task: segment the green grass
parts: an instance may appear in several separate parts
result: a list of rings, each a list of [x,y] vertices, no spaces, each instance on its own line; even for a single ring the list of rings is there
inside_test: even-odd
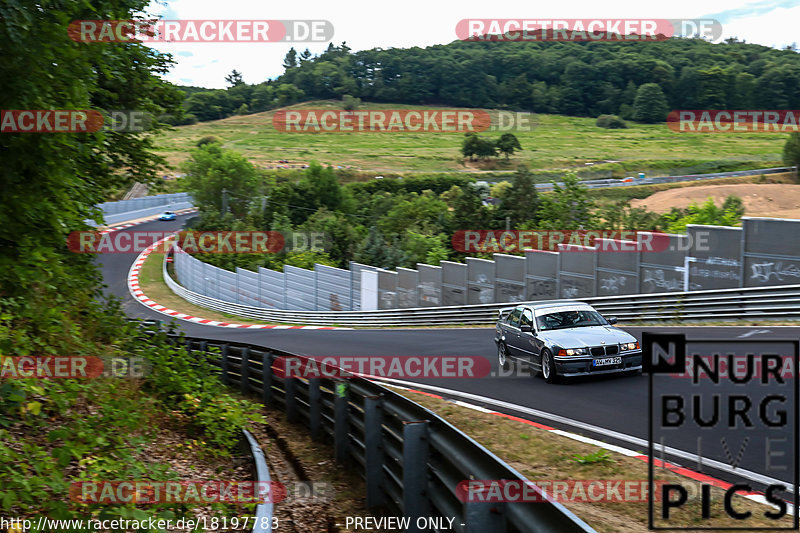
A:
[[[646,125],[629,122],[629,129],[612,130],[595,127],[595,119],[554,115],[535,115],[533,130],[515,132],[524,150],[507,162],[502,157],[487,163],[465,162],[460,154],[462,133],[368,133],[286,133],[277,131],[271,123],[274,112],[270,111],[181,127],[158,136],[155,140],[160,152],[172,165],[182,162],[201,137],[211,134],[221,139],[225,147],[239,151],[259,166],[273,165],[285,158],[294,163],[307,163],[313,160],[336,166],[350,166],[365,173],[484,172],[491,179],[499,172],[510,172],[521,162],[536,170],[562,172],[566,169],[580,170],[585,178],[618,177],[644,170],[651,174],[668,174],[762,167],[779,164],[786,135],[761,133],[732,133],[698,134],[672,132],[663,124]],[[296,105],[294,109],[341,109],[337,101],[318,101]],[[362,109],[420,108],[421,106],[365,104]],[[486,131],[482,135],[498,137],[501,133]],[[543,180],[550,179],[552,172],[543,172]]]

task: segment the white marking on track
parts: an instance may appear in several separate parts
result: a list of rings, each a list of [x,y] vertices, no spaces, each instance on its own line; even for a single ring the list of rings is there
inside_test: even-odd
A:
[[[755,330],[750,330],[744,333],[737,336],[739,338],[746,338],[754,335],[770,333],[771,331],[772,330],[764,329],[753,329]]]

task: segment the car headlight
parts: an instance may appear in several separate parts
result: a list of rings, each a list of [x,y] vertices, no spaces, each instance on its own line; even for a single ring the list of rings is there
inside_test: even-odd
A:
[[[639,343],[637,342],[633,342],[629,343],[624,343],[620,344],[620,347],[621,351],[626,351],[635,350],[639,349]]]
[[[588,354],[588,349],[586,348],[576,348],[574,349],[566,349],[566,355],[569,356],[580,355],[584,355]]]

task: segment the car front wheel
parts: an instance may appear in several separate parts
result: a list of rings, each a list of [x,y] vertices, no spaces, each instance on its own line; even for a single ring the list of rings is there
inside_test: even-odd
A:
[[[548,350],[543,350],[542,355],[542,375],[547,383],[555,383],[557,380],[557,376],[556,372],[553,358],[551,352]]]

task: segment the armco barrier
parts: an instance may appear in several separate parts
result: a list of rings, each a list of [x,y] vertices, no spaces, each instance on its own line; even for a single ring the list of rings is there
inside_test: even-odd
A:
[[[239,388],[244,394],[257,395],[264,404],[284,411],[289,421],[306,425],[313,440],[333,443],[336,461],[356,467],[366,483],[366,507],[385,510],[389,516],[408,516],[413,525],[418,517],[454,517],[455,530],[466,533],[484,533],[488,531],[541,532],[590,532],[595,531],[560,503],[548,501],[516,503],[461,502],[455,489],[460,481],[472,479],[494,479],[521,480],[523,476],[484,447],[431,411],[381,385],[358,377],[347,379],[325,377],[306,379],[285,376],[274,371],[273,367],[278,357],[307,358],[261,346],[171,335],[171,342],[184,344],[187,350],[204,358],[218,370],[224,383]],[[160,323],[150,322],[150,328],[160,329]]]
[[[244,435],[251,455],[254,463],[255,480],[260,488],[259,497],[264,493],[265,487],[269,487],[271,480],[265,456],[262,449],[249,431],[243,430]],[[251,533],[268,533],[272,531],[273,502],[266,501],[257,505],[255,513],[255,524]]]
[[[622,320],[653,320],[800,319],[800,284],[764,287],[597,297],[580,299],[592,305],[605,316],[615,316]],[[165,261],[163,268],[164,279],[173,292],[191,303],[216,311],[234,314],[243,317],[273,322],[318,325],[389,326],[418,325],[486,324],[496,320],[499,309],[510,306],[506,303],[362,311],[292,311],[262,308],[236,304],[204,296],[187,290],[170,277]]]

